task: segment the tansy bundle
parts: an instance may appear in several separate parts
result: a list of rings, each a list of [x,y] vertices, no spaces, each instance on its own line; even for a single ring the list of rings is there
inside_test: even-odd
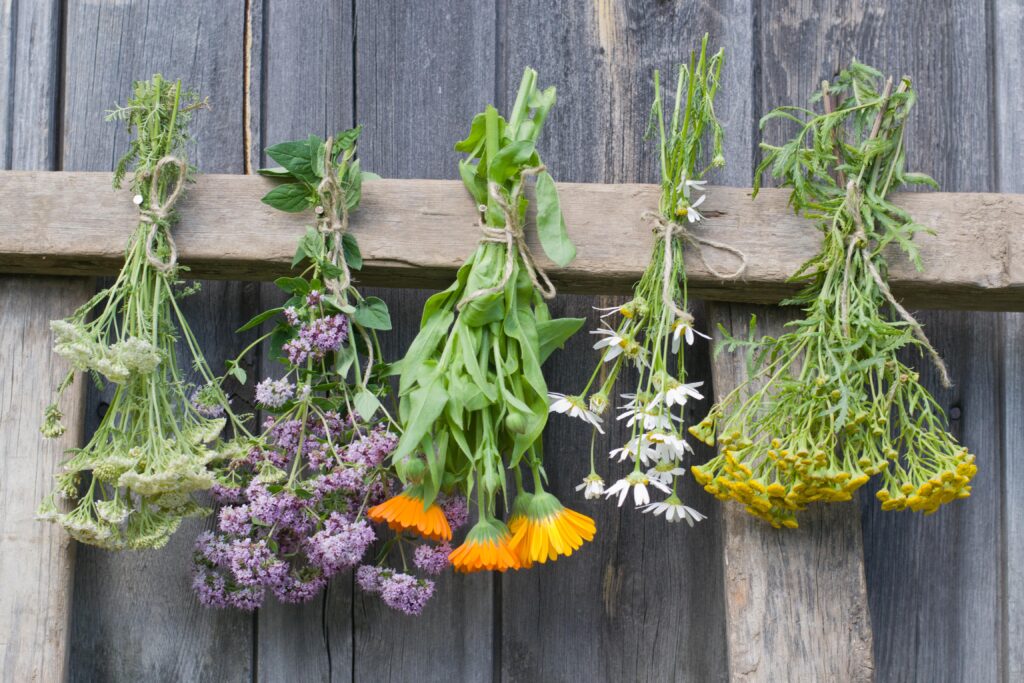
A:
[[[747,511],[777,526],[797,527],[796,513],[812,502],[846,501],[874,475],[882,479],[877,496],[885,510],[909,509],[932,513],[942,504],[969,496],[975,458],[948,433],[942,408],[919,382],[918,373],[901,360],[901,350],[916,350],[931,357],[946,383],[946,370],[917,321],[894,299],[887,284],[884,248],[895,244],[922,269],[912,237],[924,228],[886,198],[891,191],[907,183],[935,184],[929,177],[905,171],[904,126],[916,96],[906,77],[893,92],[891,79],[882,87],[880,73],[856,61],[816,95],[825,112],[789,106],[770,112],[761,123],[782,119],[798,124],[798,134],[782,146],[762,145],[766,155],[755,179],[755,195],[762,171],[767,170],[790,189],[793,209],[814,221],[823,235],[822,250],[791,278],[805,287],[789,303],[804,308],[804,317],[789,324],[787,333],[750,342],[729,338],[729,347],[750,347],[758,370],[742,385],[723,398],[691,433],[710,444],[718,439],[720,455],[692,471],[707,491],[722,499],[743,502]]]
[[[529,177],[536,177],[537,226],[544,250],[554,262],[565,266],[576,253],[566,233],[553,180],[545,170],[535,146],[546,117],[555,100],[555,89],[538,90],[535,71],[526,69],[509,119],[503,119],[492,105],[474,118],[469,136],[455,147],[468,155],[458,168],[480,212],[481,242],[448,289],[431,297],[425,305],[420,332],[400,365],[400,414],[404,432],[393,457],[406,488],[401,494],[369,511],[372,518],[428,536],[449,533],[434,501],[440,491],[475,494],[478,521],[449,559],[458,571],[517,569],[568,555],[594,536],[593,520],[566,508],[545,489],[540,437],[548,415],[548,392],[540,364],[583,323],[580,319],[552,320],[544,300],[555,294],[550,282],[534,261],[523,239],[527,201],[523,191]],[[515,494],[506,526],[503,509]],[[532,493],[525,490],[524,475],[533,482]],[[506,471],[511,469],[515,488],[511,491]]]
[[[56,352],[70,360],[73,368],[59,388],[61,394],[72,382],[76,371],[89,373],[100,386],[110,382],[117,387],[98,428],[84,447],[74,450],[57,477],[56,497],[74,501],[74,509],[62,513],[53,494],[42,504],[39,515],[62,525],[77,541],[110,549],[161,548],[186,516],[205,515],[209,511],[193,499],[192,493],[210,488],[215,483],[211,468],[217,459],[229,459],[245,449],[242,442],[218,440],[228,421],[242,440],[247,436],[204,358],[177,301],[198,288],[183,286],[171,230],[174,202],[181,196],[190,170],[183,156],[191,114],[203,104],[196,95],[156,74],[151,80],[136,82],[128,104],[111,112],[108,119],[126,120],[134,135],[127,154],[120,160],[113,180],[116,188],[128,174],[141,220],[128,242],[124,265],[115,282],[76,311],[69,319],[52,322]],[[57,401],[47,408],[42,431],[49,438],[63,433]],[[190,376],[178,361],[181,350],[195,374]]]

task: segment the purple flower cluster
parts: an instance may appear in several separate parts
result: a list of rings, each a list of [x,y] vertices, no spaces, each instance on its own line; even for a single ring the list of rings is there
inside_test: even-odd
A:
[[[221,483],[214,487],[214,497],[223,504],[218,513],[217,531],[199,536],[194,555],[194,589],[200,601],[207,606],[256,609],[269,592],[282,602],[305,602],[321,591],[330,577],[359,564],[376,537],[373,527],[360,516],[367,506],[388,496],[392,485],[380,465],[397,444],[397,436],[381,428],[360,432],[353,438],[353,421],[332,412],[306,421],[270,419],[266,427],[264,445],[252,448],[231,473],[239,485],[233,488]],[[269,483],[257,475],[268,466],[284,469],[298,458],[302,459],[301,477],[287,485]]]
[[[287,342],[282,346],[282,350],[292,365],[301,365],[309,358],[320,360],[328,353],[338,350],[348,337],[348,320],[343,314],[337,314],[330,316],[323,317],[301,325],[297,337]]]
[[[442,501],[441,506],[443,512],[450,526],[453,531],[460,529],[468,523],[469,517],[469,510],[467,500],[462,496],[458,494],[454,494],[447,497]]]
[[[356,580],[364,591],[371,594],[379,594],[382,600],[390,607],[409,615],[419,615],[434,592],[435,583],[431,580],[393,571],[385,568],[363,565],[356,571]]]
[[[424,572],[433,575],[441,574],[450,564],[449,557],[452,549],[449,543],[443,543],[439,545],[421,544],[415,549],[413,559],[415,565]]]
[[[273,380],[268,377],[255,386],[255,397],[257,402],[269,408],[279,408],[294,396],[296,386],[286,379]]]

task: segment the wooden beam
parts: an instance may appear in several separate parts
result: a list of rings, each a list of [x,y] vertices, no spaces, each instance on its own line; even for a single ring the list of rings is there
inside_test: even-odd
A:
[[[895,248],[890,253],[890,275],[893,291],[911,305],[932,308],[991,310],[1024,310],[1024,199],[1024,195],[977,193],[904,193],[895,200],[938,234],[917,236],[926,271],[920,274]],[[0,171],[0,271],[49,274],[112,274],[120,264],[126,237],[135,226],[136,210],[126,191],[112,192],[109,173]],[[478,239],[474,206],[458,180],[382,180],[366,183],[361,209],[353,215],[352,232],[358,237],[366,264],[358,278],[366,284],[439,287],[447,285]],[[309,214],[286,214],[263,205],[258,199],[272,186],[269,180],[252,176],[202,175],[180,203],[181,220],[175,231],[181,258],[196,277],[214,279],[270,279],[288,273],[297,238],[309,220]],[[704,207],[707,217],[693,232],[741,249],[750,261],[742,281],[716,279],[692,248],[686,251],[691,296],[741,302],[775,303],[794,291],[785,279],[817,251],[821,239],[811,223],[792,214],[785,190],[765,189],[754,202],[745,188],[711,187]],[[584,293],[625,293],[648,261],[653,235],[641,212],[657,206],[658,188],[653,185],[560,183],[560,194],[567,223],[578,248],[578,257],[568,268],[548,268],[562,291]],[[734,256],[707,248],[704,254],[720,272],[736,267]],[[530,230],[529,240],[542,265],[549,265]]]

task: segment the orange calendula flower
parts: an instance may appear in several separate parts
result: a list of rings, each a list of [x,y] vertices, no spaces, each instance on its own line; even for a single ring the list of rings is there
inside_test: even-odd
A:
[[[456,571],[466,573],[478,571],[493,570],[503,572],[509,569],[520,569],[519,561],[508,545],[512,535],[503,523],[494,519],[482,518],[467,535],[464,543],[450,553],[449,559]]]
[[[452,537],[451,528],[440,506],[435,503],[426,505],[421,491],[414,486],[382,503],[367,510],[367,516],[375,522],[384,523],[396,531],[413,531],[431,540],[442,542],[450,541]]]
[[[556,560],[560,556],[569,556],[584,543],[592,540],[597,529],[593,519],[565,507],[551,493],[541,492],[530,496],[521,504],[518,497],[509,523],[512,534],[511,546],[523,567],[528,568],[535,562],[543,563]]]

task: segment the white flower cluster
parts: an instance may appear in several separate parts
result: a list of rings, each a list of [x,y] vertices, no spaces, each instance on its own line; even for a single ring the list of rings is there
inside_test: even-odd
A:
[[[122,384],[127,382],[133,375],[137,376],[152,373],[161,362],[160,351],[149,342],[137,337],[128,337],[109,346],[103,344],[91,335],[85,327],[63,320],[51,321],[51,328],[55,337],[54,350],[69,361],[77,369],[83,371],[92,371],[102,375],[112,382]]]

